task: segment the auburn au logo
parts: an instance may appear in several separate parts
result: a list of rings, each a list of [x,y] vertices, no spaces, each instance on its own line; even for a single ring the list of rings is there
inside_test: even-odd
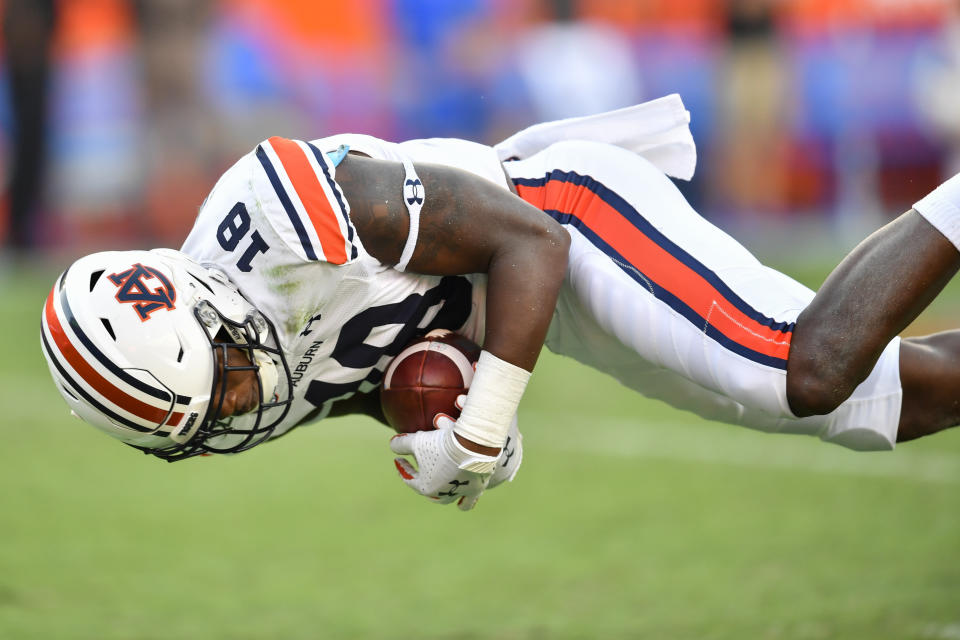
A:
[[[131,303],[142,321],[150,319],[151,314],[161,308],[174,309],[174,303],[176,299],[176,291],[167,278],[159,271],[151,267],[146,267],[138,262],[128,270],[108,276],[111,281],[119,287],[116,298],[120,303]],[[160,284],[155,289],[151,289],[144,280],[156,280]]]

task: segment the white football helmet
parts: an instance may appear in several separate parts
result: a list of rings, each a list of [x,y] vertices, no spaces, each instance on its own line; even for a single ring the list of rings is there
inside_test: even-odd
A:
[[[290,373],[272,323],[248,302],[222,272],[201,266],[182,253],[167,248],[148,251],[100,252],[79,259],[59,277],[44,305],[41,334],[43,350],[57,387],[75,415],[128,444],[171,462],[204,453],[231,453],[245,450],[269,439],[290,408],[292,386]],[[218,420],[227,385],[226,372],[239,369],[255,370],[260,395],[258,409],[244,415]],[[237,368],[226,364],[228,348],[243,349],[251,364]]]

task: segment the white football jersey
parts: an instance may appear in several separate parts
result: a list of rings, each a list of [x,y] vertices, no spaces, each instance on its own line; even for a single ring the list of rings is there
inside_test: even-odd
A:
[[[436,328],[454,329],[480,343],[483,337],[485,275],[439,277],[400,272],[367,254],[351,221],[349,205],[335,180],[336,167],[327,154],[344,144],[376,158],[457,165],[506,187],[506,179],[492,148],[460,140],[431,140],[392,144],[369,136],[340,135],[307,142],[274,137],[263,142],[226,171],[207,198],[181,250],[202,264],[222,270],[250,302],[274,323],[294,382],[294,401],[287,418],[274,435],[281,435],[319,408],[318,418],[328,415],[333,402],[376,388],[388,363],[414,336]]]

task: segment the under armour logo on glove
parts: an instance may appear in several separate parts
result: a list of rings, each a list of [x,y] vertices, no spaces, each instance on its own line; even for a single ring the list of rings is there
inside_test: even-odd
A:
[[[424,200],[422,194],[422,184],[418,177],[416,180],[407,179],[404,184],[404,193],[407,203],[411,205],[415,204],[420,205],[422,204]]]
[[[501,459],[501,466],[506,467],[509,463],[512,457],[516,452],[516,447],[512,448],[513,449],[509,448],[513,439],[513,438],[508,436],[506,441],[502,450]]]
[[[437,496],[447,496],[451,497],[455,496],[459,494],[457,490],[460,486],[466,486],[470,484],[470,480],[464,481],[459,481],[455,479],[447,483],[453,486],[452,487],[451,490],[446,492],[438,492]]]
[[[512,481],[516,474],[522,462],[523,456],[522,436],[519,431],[516,417],[514,417],[504,446],[493,475],[490,480],[488,487],[493,488],[505,482]]]

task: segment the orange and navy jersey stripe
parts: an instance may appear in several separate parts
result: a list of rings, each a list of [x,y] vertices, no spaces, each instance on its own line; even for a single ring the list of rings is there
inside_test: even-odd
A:
[[[736,293],[713,271],[659,231],[625,199],[590,176],[555,170],[541,178],[513,178],[520,196],[561,223],[571,225],[608,256],[627,274],[660,300],[703,331],[709,337],[729,350],[758,363],[785,370],[794,323],[780,322],[763,314]]]
[[[257,146],[255,153],[279,201],[305,257],[310,260],[320,260],[335,264],[344,264],[357,258],[358,252],[354,242],[355,231],[349,217],[349,208],[340,187],[336,184],[327,158],[316,146],[308,142],[278,137],[272,137]]]

